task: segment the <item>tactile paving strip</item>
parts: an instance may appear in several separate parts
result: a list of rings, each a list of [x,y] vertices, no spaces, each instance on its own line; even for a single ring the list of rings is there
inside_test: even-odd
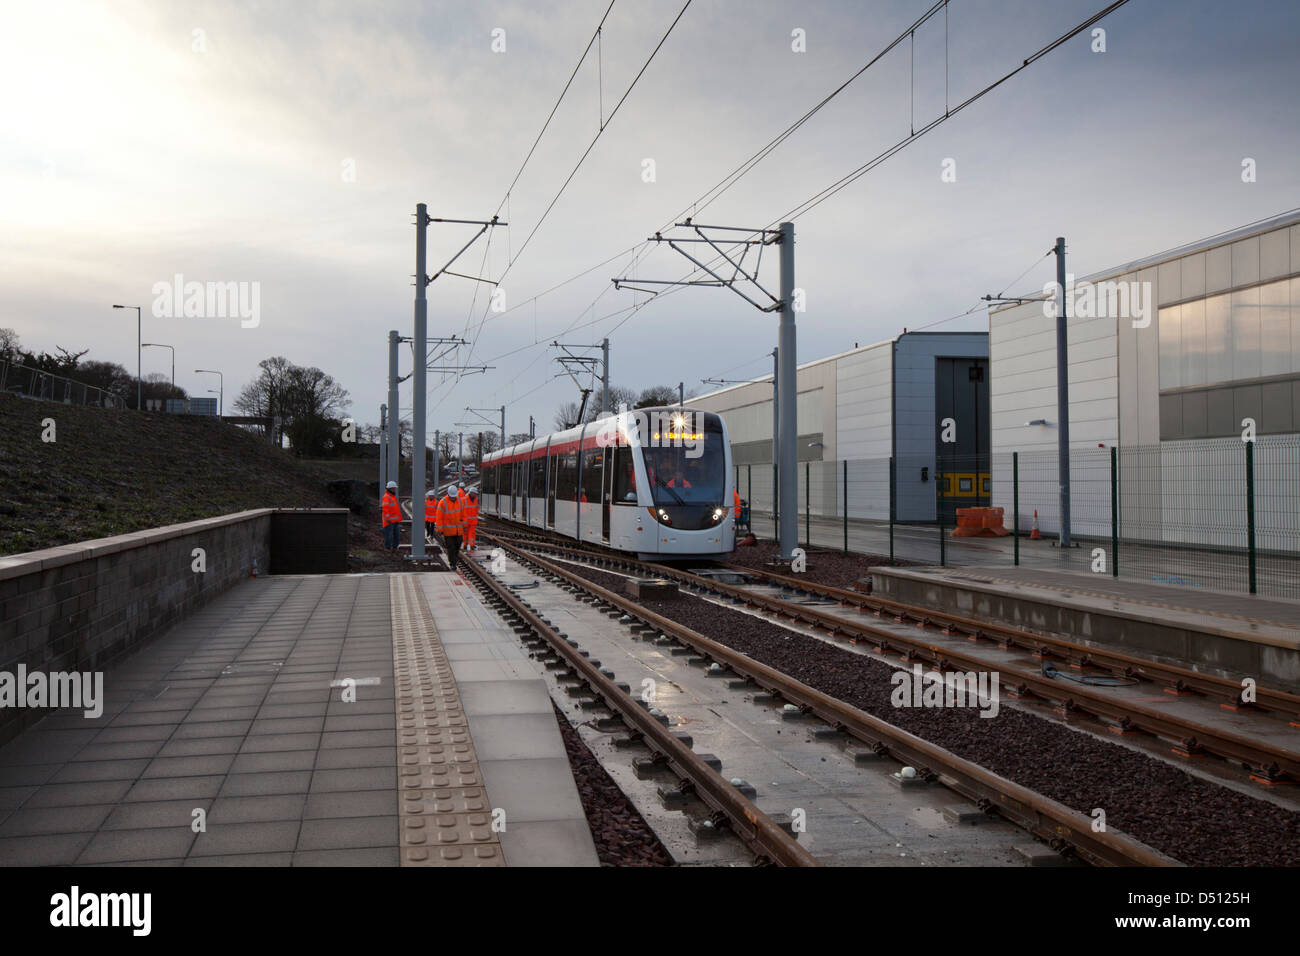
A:
[[[394,625],[393,630],[400,828],[400,862],[402,866],[501,866],[506,864],[497,833],[492,830],[492,810],[486,795],[458,690],[424,595],[412,575],[392,575],[390,581]]]

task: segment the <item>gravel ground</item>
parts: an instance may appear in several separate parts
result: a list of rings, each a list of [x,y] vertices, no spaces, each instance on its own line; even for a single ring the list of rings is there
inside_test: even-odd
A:
[[[1197,778],[1176,767],[1012,707],[1002,707],[996,718],[980,718],[976,709],[944,708],[895,708],[891,703],[893,667],[725,607],[685,595],[674,600],[645,601],[646,608],[691,628],[787,675],[1087,815],[1102,807],[1109,825],[1187,864],[1201,866],[1300,866],[1300,814]],[[568,566],[589,580],[621,593],[623,578],[597,569]]]
[[[591,829],[600,861],[603,866],[634,867],[673,866],[673,860],[654,832],[588,748],[577,731],[557,706],[555,712],[583,807]]]
[[[866,579],[870,568],[890,565],[888,555],[865,554],[820,548],[808,549],[806,577],[812,581],[831,586],[866,590],[866,583],[856,587],[855,582]],[[770,541],[759,541],[755,546],[740,547],[724,562],[730,566],[789,573],[778,568],[771,567],[770,563],[779,553],[778,545]],[[893,566],[914,566],[914,562],[895,560]]]

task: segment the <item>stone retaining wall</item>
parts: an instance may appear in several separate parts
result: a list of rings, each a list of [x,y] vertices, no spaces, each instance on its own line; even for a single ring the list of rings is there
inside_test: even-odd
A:
[[[261,575],[270,568],[270,528],[274,509],[258,509],[225,516],[18,555],[0,557],[0,672],[15,674],[20,663],[30,672],[79,672],[103,670],[110,662],[143,644],[245,578],[256,560]],[[0,707],[0,745],[49,712],[44,708]],[[206,569],[201,573],[193,570],[195,548],[205,549]]]

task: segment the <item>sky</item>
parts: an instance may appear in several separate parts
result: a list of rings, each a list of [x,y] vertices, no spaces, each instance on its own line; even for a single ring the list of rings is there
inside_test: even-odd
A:
[[[1104,0],[956,0],[871,66],[734,185],[709,203],[712,188],[908,30],[934,0],[565,0],[561,2],[41,2],[2,1],[0,14],[0,321],[33,350],[63,347],[136,368],[135,315],[111,304],[142,305],[144,340],[175,346],[177,384],[200,396],[214,383],[196,367],[223,371],[226,408],[270,355],[325,369],[349,391],[356,422],[377,422],[386,391],[389,329],[412,335],[416,203],[438,218],[508,221],[475,241],[450,270],[500,284],[443,274],[427,287],[429,334],[467,340],[429,376],[428,429],[476,431],[469,408],[506,408],[508,432],[551,429],[556,408],[579,394],[554,360],[553,340],[586,346],[610,337],[612,383],[632,388],[760,376],[769,370],[778,321],[725,288],[614,290],[611,278],[680,280],[691,265],[666,245],[643,242],[687,213],[710,225],[765,227],[979,91],[1106,6]],[[1132,0],[1103,19],[1104,52],[1090,30],[1066,42],[794,221],[800,363],[918,328],[987,329],[980,295],[1037,291],[1055,272],[1045,253],[1064,234],[1070,271],[1081,276],[1300,207],[1299,5],[1287,0]],[[191,314],[166,308],[175,278],[244,292],[246,310],[207,300]],[[478,227],[434,222],[427,228],[430,275],[473,238]],[[166,349],[144,350],[143,374],[171,371]],[[762,286],[779,291],[775,247],[761,262]],[[410,380],[401,389],[402,417],[410,417]],[[403,345],[400,373],[409,373],[414,355]]]

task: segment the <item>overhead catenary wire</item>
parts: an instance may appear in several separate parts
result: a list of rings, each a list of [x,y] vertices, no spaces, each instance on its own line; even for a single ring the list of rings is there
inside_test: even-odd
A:
[[[948,88],[947,64],[945,63],[945,113],[897,142],[769,223],[769,228],[783,221],[792,221],[808,213],[880,164],[1000,86],[1039,59],[1124,5],[1129,0],[1117,0],[1025,58],[1022,63],[1004,74],[954,107],[947,106]],[[820,103],[775,138],[678,216],[675,221],[689,211],[701,211],[717,199],[813,115],[835,95],[914,30],[915,25],[904,32],[871,61]],[[945,12],[945,50],[948,46],[946,7],[949,0],[939,0],[917,22],[924,22],[942,8]],[[614,328],[621,327],[642,307],[678,290],[672,289],[633,308]],[[930,323],[922,328],[945,323],[970,314],[986,306],[976,305],[964,312]],[[710,265],[718,263],[722,256],[712,259]],[[583,276],[601,266],[584,271]],[[575,281],[580,275],[564,282]],[[688,276],[699,271],[692,269]],[[607,317],[585,324],[590,325]],[[638,244],[634,250],[645,244]]]
[[[1041,58],[1125,4],[1129,0],[1115,0],[1108,6],[1033,53],[1020,64],[918,130],[914,131],[865,163],[774,220],[770,225],[785,221],[792,221],[812,210],[875,167],[982,98]]]
[[[695,215],[707,208],[848,87],[941,10],[945,10],[950,0],[937,1],[851,75],[732,171],[666,223],[659,231],[664,231],[688,213]],[[616,255],[556,285],[527,301],[531,302],[582,277],[618,257]],[[502,319],[524,302],[495,316]],[[632,246],[630,251],[634,252],[645,246],[645,241]],[[479,326],[480,332],[484,322],[489,320],[485,315]],[[715,258],[710,264],[718,262]]]
[[[748,173],[855,81],[880,61],[931,18],[941,9],[945,8],[950,0],[936,0],[936,2],[856,71],[743,162],[739,166],[669,221],[659,231],[663,231],[690,213],[694,217],[707,208]]]
[[[542,138],[572,85],[573,81],[590,51],[593,44],[598,41],[602,29],[616,1],[611,0],[590,40],[584,50],[537,136],[507,189],[505,194],[495,213],[499,214],[526,168]]]
[[[619,99],[539,218],[499,278],[499,283],[522,255],[544,223],[592,151],[662,48],[694,0],[686,0],[674,19],[657,43]],[[485,309],[466,358],[467,363],[473,356],[487,313]]]

